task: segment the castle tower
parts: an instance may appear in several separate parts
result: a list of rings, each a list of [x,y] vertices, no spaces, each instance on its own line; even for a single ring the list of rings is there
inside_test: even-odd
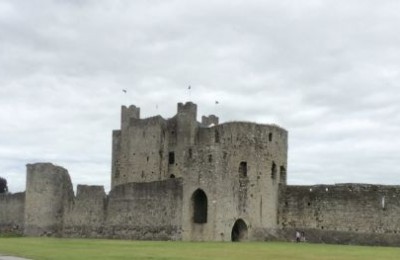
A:
[[[61,167],[48,163],[27,164],[26,200],[25,201],[25,227],[24,234],[28,236],[40,236],[44,235],[49,236],[61,236],[62,234],[64,212],[72,201],[74,196],[70,177],[67,170]]]

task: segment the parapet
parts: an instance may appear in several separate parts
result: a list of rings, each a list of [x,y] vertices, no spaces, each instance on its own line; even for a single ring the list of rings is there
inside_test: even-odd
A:
[[[162,116],[158,115],[156,116],[150,117],[142,119],[131,118],[129,122],[129,126],[140,126],[144,127],[154,125],[162,125],[166,124],[166,121]]]
[[[104,186],[90,185],[78,185],[77,188],[77,198],[83,198],[98,197],[103,198],[101,197],[106,197],[106,192],[105,194]]]

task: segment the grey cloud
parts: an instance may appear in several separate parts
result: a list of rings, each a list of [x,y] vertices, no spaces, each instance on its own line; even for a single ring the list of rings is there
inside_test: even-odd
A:
[[[373,182],[399,183],[398,175],[400,168],[396,163],[400,141],[397,136],[400,126],[399,107],[400,89],[397,85],[399,81],[400,39],[398,29],[400,5],[397,1],[348,1],[339,5],[336,1],[313,0],[301,3],[297,1],[215,1],[208,3],[197,1],[60,1],[3,1],[0,5],[0,133],[0,175],[8,176],[12,191],[23,190],[24,163],[40,160],[52,161],[68,168],[75,183],[109,184],[111,131],[119,127],[119,108],[121,104],[134,104],[140,106],[143,117],[159,114],[170,118],[176,111],[176,103],[188,100],[198,103],[199,114],[218,114],[223,121],[244,120],[266,123],[276,123],[289,130],[289,183]],[[129,90],[125,95],[121,89]]]

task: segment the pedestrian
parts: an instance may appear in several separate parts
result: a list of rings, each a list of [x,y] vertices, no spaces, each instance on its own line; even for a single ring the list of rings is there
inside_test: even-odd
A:
[[[300,241],[300,239],[301,235],[299,231],[296,231],[296,242],[299,243]]]

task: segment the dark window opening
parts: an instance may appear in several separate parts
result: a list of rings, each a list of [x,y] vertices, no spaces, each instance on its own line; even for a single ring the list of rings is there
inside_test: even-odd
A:
[[[239,176],[240,178],[244,178],[247,177],[247,162],[243,161],[241,163],[240,161],[239,170]]]
[[[147,156],[147,163],[149,160],[149,156]]]
[[[210,162],[211,164],[212,160],[212,155],[210,155],[212,154],[208,155],[208,162]]]
[[[172,174],[171,173],[170,178],[175,178],[175,176],[176,175]]]
[[[175,162],[175,156],[174,152],[169,152],[169,164],[174,164]]]
[[[227,157],[227,152],[223,152],[223,159],[226,159]]]
[[[189,158],[191,159],[193,155],[192,153],[192,149],[191,148],[188,150]]]
[[[284,166],[280,166],[280,183],[285,184],[286,182],[287,175],[286,174],[286,170]]]
[[[277,169],[275,162],[272,162],[271,173],[271,178],[275,180],[276,178],[276,174],[277,170],[276,167]]]
[[[220,138],[218,130],[215,130],[215,143],[219,143],[220,142]]]
[[[272,141],[272,137],[273,137],[272,133],[269,133],[268,138],[270,142]]]
[[[238,219],[234,224],[232,230],[231,237],[231,241],[234,242],[239,242],[247,239],[247,237],[248,229],[246,224],[242,219]]]
[[[207,212],[208,208],[207,197],[204,191],[200,189],[199,189],[194,192],[192,196],[193,212],[193,222],[196,223],[200,224],[207,223]]]

